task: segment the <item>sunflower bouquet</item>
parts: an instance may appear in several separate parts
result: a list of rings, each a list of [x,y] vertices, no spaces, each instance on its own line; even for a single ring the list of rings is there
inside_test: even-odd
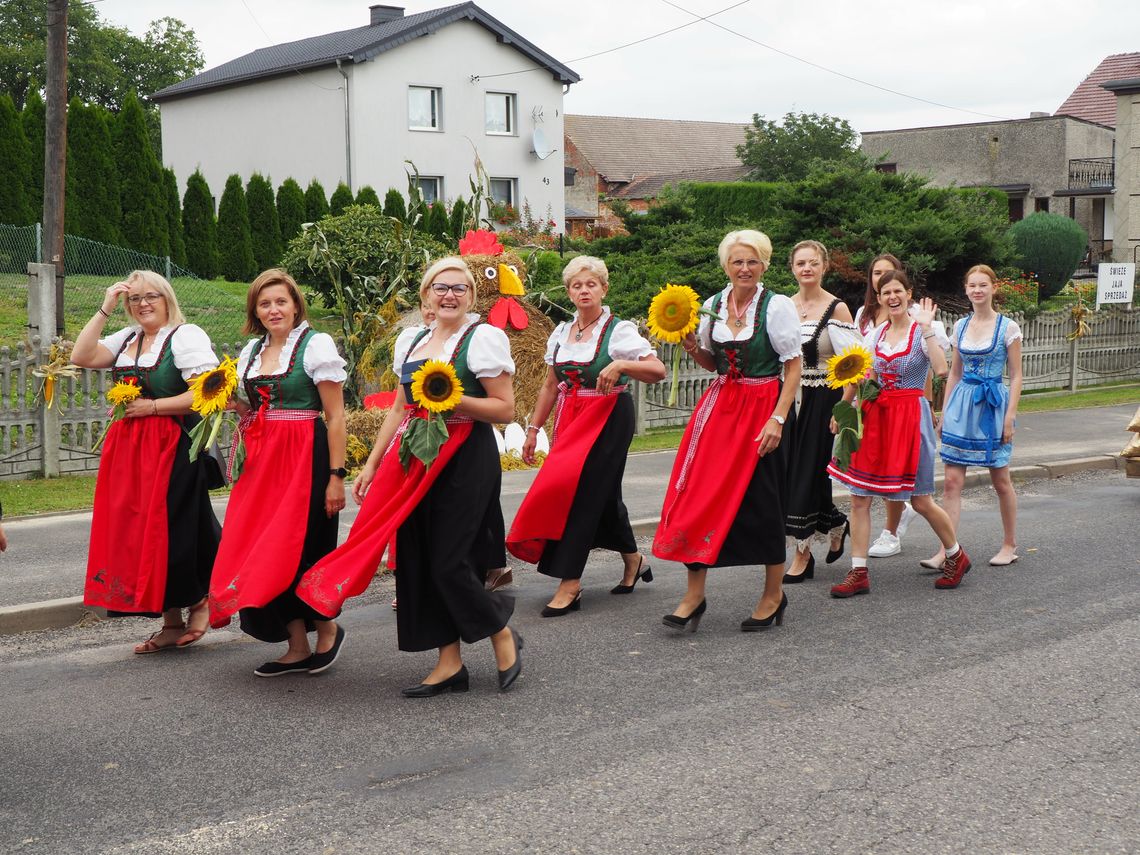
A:
[[[833,416],[837,425],[834,455],[839,469],[846,471],[853,453],[858,450],[863,434],[862,405],[877,398],[880,390],[879,384],[868,376],[872,365],[872,354],[862,344],[853,344],[831,358],[827,362],[827,380],[830,388],[837,389],[855,385],[855,396],[853,402],[839,401],[833,406]]]
[[[92,452],[99,449],[113,424],[125,417],[127,404],[142,396],[142,390],[138,384],[138,379],[130,375],[123,380],[115,383],[106,393],[106,398],[112,407],[109,421],[105,430],[93,447]]]
[[[676,285],[667,283],[651,301],[647,323],[650,332],[658,341],[674,345],[672,364],[672,383],[668,400],[668,406],[675,406],[682,348],[678,346],[688,335],[696,330],[702,313],[715,318],[713,314],[702,309],[698,294],[688,285]]]
[[[190,408],[203,418],[189,431],[190,442],[189,458],[192,462],[196,460],[204,448],[209,448],[215,443],[224,419],[224,414],[238,384],[236,361],[226,355],[217,367],[194,378],[189,385],[194,395]]]
[[[414,403],[414,412],[401,438],[398,450],[400,462],[406,471],[413,457],[422,461],[426,468],[438,457],[439,450],[449,437],[445,414],[454,409],[463,397],[463,387],[453,367],[449,362],[438,360],[428,360],[412,375],[411,392]]]

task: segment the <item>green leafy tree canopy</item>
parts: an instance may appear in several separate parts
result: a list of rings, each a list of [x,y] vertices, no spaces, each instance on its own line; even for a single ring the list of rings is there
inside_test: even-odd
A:
[[[857,135],[847,120],[825,114],[788,112],[780,123],[754,113],[751,127],[745,128],[745,143],[737,147],[737,154],[744,166],[749,168],[749,179],[756,181],[792,181],[806,178],[813,164],[820,161],[827,161],[848,164],[866,163],[859,151]]]

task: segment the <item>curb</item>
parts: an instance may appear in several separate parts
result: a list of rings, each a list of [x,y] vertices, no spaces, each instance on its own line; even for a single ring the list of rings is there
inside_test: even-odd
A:
[[[64,628],[75,624],[92,615],[105,618],[106,610],[83,605],[82,597],[72,597],[32,603],[0,607],[0,636],[25,632]],[[1052,479],[1085,471],[1125,469],[1127,462],[1116,454],[1099,455],[1010,468],[1011,478],[1018,483],[1041,478]],[[660,517],[631,520],[632,533],[638,537],[655,535]],[[965,488],[989,485],[989,475],[983,468],[967,473]],[[850,498],[848,491],[836,489],[833,494],[837,500]],[[941,487],[944,479],[941,475],[935,478],[935,488]]]

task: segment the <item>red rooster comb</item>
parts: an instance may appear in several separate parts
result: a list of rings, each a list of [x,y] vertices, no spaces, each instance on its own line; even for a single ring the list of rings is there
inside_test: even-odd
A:
[[[460,255],[498,255],[504,253],[504,248],[494,232],[485,230],[468,230],[465,237],[459,241],[459,249]]]

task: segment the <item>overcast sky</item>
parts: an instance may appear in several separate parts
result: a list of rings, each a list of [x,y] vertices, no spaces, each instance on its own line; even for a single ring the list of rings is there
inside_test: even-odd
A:
[[[1135,0],[969,0],[797,0],[785,3],[751,0],[710,19],[738,36],[703,20],[666,35],[592,59],[578,59],[694,21],[693,14],[709,16],[741,0],[627,0],[479,0],[480,7],[583,76],[566,97],[565,110],[570,113],[745,122],[756,112],[775,119],[790,111],[827,113],[845,118],[859,131],[1026,117],[1032,111],[1052,112],[1106,54],[1140,51],[1140,3]],[[152,19],[166,14],[181,19],[197,33],[209,68],[264,46],[368,24],[368,0],[162,0],[98,0],[96,7],[105,20],[141,34]],[[914,98],[882,91],[781,55],[780,51]],[[450,4],[407,0],[409,14]]]

